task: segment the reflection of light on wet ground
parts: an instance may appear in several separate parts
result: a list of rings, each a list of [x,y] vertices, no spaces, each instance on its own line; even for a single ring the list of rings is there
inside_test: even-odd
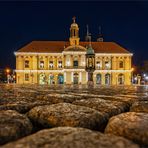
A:
[[[148,86],[108,86],[90,85],[91,86],[85,85],[51,85],[53,86],[45,85],[21,85],[11,84],[13,85],[8,84],[2,85],[1,83],[0,87],[5,89],[9,89],[11,88],[17,91],[18,91],[22,92],[20,91],[36,92],[36,91],[40,92],[40,91],[44,92],[48,92],[54,95],[54,93],[57,94],[64,93],[64,94],[85,96],[88,95],[94,97],[98,96],[96,97],[116,96],[120,95],[121,96],[125,96],[133,98],[137,96],[148,96]]]

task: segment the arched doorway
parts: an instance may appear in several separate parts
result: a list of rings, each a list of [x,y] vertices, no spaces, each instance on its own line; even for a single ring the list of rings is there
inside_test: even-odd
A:
[[[58,84],[64,84],[64,78],[63,74],[59,74],[58,77]]]
[[[78,84],[79,78],[78,77],[78,73],[74,73],[73,78],[73,80],[74,84]]]
[[[101,84],[101,74],[97,74],[96,77],[96,84]]]
[[[46,82],[46,77],[44,73],[41,73],[39,76],[39,84],[45,84]]]
[[[54,84],[54,76],[51,72],[51,74],[49,74],[48,80],[48,84]]]
[[[120,85],[124,84],[124,75],[123,74],[119,74],[118,77],[118,84]]]
[[[111,82],[110,78],[110,74],[106,74],[105,77],[105,85],[110,85],[110,80]]]

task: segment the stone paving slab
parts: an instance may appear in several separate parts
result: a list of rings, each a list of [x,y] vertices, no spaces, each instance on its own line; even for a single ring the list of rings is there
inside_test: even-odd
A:
[[[78,127],[82,127],[92,129],[97,129],[101,130],[103,125],[104,124],[106,120],[105,119],[100,112],[90,108],[82,106],[70,104],[71,103],[57,103],[59,104],[48,105],[35,107],[28,112],[27,115],[33,123],[37,123],[42,126],[45,127],[52,127],[65,126]]]
[[[118,136],[122,136],[126,138],[136,142],[140,144],[147,145],[148,147],[148,114],[146,113],[139,113],[133,112],[129,112],[127,113],[123,113],[113,117],[110,119],[108,124],[105,130],[105,133],[110,133]]]
[[[12,141],[27,135],[30,134],[31,134],[32,130],[32,124],[28,118],[24,115],[18,113],[18,112],[12,110],[9,110],[5,111],[0,111],[0,144],[3,144],[7,142]]]
[[[1,147],[2,148],[48,148],[139,148],[139,146],[124,138],[112,135],[103,134],[99,132],[97,132],[82,128],[62,127],[57,127],[59,128],[54,128],[50,129],[42,130],[32,135],[26,137],[15,142],[7,144]]]

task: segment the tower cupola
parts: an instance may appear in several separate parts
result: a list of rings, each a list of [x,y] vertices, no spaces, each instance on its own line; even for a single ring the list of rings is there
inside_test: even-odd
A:
[[[79,39],[80,41],[79,34],[79,29],[78,25],[75,20],[76,20],[76,17],[71,18],[73,19],[73,23],[71,24],[70,31],[70,39],[69,37],[70,44],[71,46],[75,45],[79,45]]]

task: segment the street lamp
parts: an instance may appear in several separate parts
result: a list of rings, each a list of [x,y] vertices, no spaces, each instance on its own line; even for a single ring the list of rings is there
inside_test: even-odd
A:
[[[9,84],[10,76],[9,72],[10,74],[10,69],[8,67],[6,70],[7,80],[8,85]]]

